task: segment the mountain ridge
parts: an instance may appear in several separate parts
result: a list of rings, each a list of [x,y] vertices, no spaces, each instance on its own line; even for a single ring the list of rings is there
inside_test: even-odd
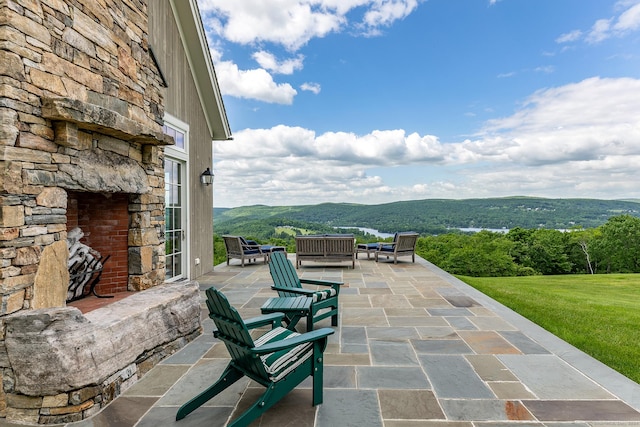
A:
[[[348,203],[321,203],[313,205],[279,206],[257,205],[228,208],[213,208],[215,226],[226,229],[231,225],[249,221],[265,221],[274,222],[299,221],[330,226],[365,227],[391,233],[400,230],[413,230],[418,232],[439,234],[453,228],[467,228],[510,229],[516,227],[566,229],[574,227],[592,228],[602,225],[612,216],[627,214],[640,217],[640,200],[615,200],[572,198],[549,198],[522,196],[495,198],[451,199],[429,199],[402,201],[371,205]]]

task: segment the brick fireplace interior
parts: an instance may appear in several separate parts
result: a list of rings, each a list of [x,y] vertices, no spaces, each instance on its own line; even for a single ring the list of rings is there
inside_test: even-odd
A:
[[[127,194],[121,193],[112,193],[68,192],[67,227],[68,232],[78,226],[83,231],[84,237],[80,241],[97,251],[103,256],[111,256],[104,265],[103,271],[95,290],[98,295],[109,295],[127,291],[128,281],[128,266],[129,198]]]

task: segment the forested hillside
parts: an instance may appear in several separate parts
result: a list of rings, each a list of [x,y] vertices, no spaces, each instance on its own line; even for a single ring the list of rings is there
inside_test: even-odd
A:
[[[517,227],[525,228],[566,229],[577,227],[592,228],[602,225],[612,216],[627,214],[640,217],[640,204],[636,201],[587,199],[553,199],[521,197],[455,200],[447,199],[434,199],[398,202],[375,205],[343,204],[329,203],[314,205],[276,207],[266,206],[250,206],[228,209],[220,208],[214,209],[214,221],[217,234],[226,232],[241,233],[242,228],[251,224],[251,229],[261,222],[273,231],[273,226],[298,224],[318,224],[328,227],[343,226],[372,228],[382,232],[394,233],[399,230],[413,230],[422,234],[441,234],[456,228],[470,228],[511,229]]]
[[[214,212],[216,252],[224,255],[224,246],[220,237],[224,234],[237,234],[266,243],[287,247],[288,252],[295,251],[294,236],[299,234],[320,233],[336,233],[335,227],[364,227],[390,233],[412,230],[421,233],[416,249],[417,253],[450,273],[471,276],[508,276],[538,274],[547,275],[585,273],[640,272],[640,206],[639,202],[577,199],[544,199],[515,197],[500,199],[448,200],[426,200],[379,205],[323,204],[312,206],[278,207],[255,206],[224,210],[219,208]],[[376,236],[365,234],[355,228],[339,231],[354,233],[358,242],[380,241]],[[507,233],[483,232],[472,234],[459,232],[457,228],[475,228],[508,229]],[[569,234],[558,230],[573,229]]]

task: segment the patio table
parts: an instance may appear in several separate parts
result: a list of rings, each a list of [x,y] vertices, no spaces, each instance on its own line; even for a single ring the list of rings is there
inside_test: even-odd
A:
[[[295,330],[295,327],[301,318],[306,317],[307,319],[307,331],[312,330],[313,325],[312,320],[308,319],[311,317],[311,309],[312,297],[301,296],[299,297],[273,297],[266,301],[261,308],[262,315],[277,312],[282,312],[285,316],[285,322],[289,330]]]

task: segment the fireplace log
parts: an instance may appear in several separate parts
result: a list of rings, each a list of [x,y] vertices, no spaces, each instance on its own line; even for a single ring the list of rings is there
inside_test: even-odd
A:
[[[69,283],[67,295],[67,302],[78,300],[92,293],[97,297],[102,298],[110,298],[114,296],[103,296],[96,293],[95,288],[100,279],[104,266],[110,255],[104,257],[98,252],[80,241],[84,234],[81,229],[76,227],[68,233],[67,243],[69,248],[68,271],[69,269]]]

